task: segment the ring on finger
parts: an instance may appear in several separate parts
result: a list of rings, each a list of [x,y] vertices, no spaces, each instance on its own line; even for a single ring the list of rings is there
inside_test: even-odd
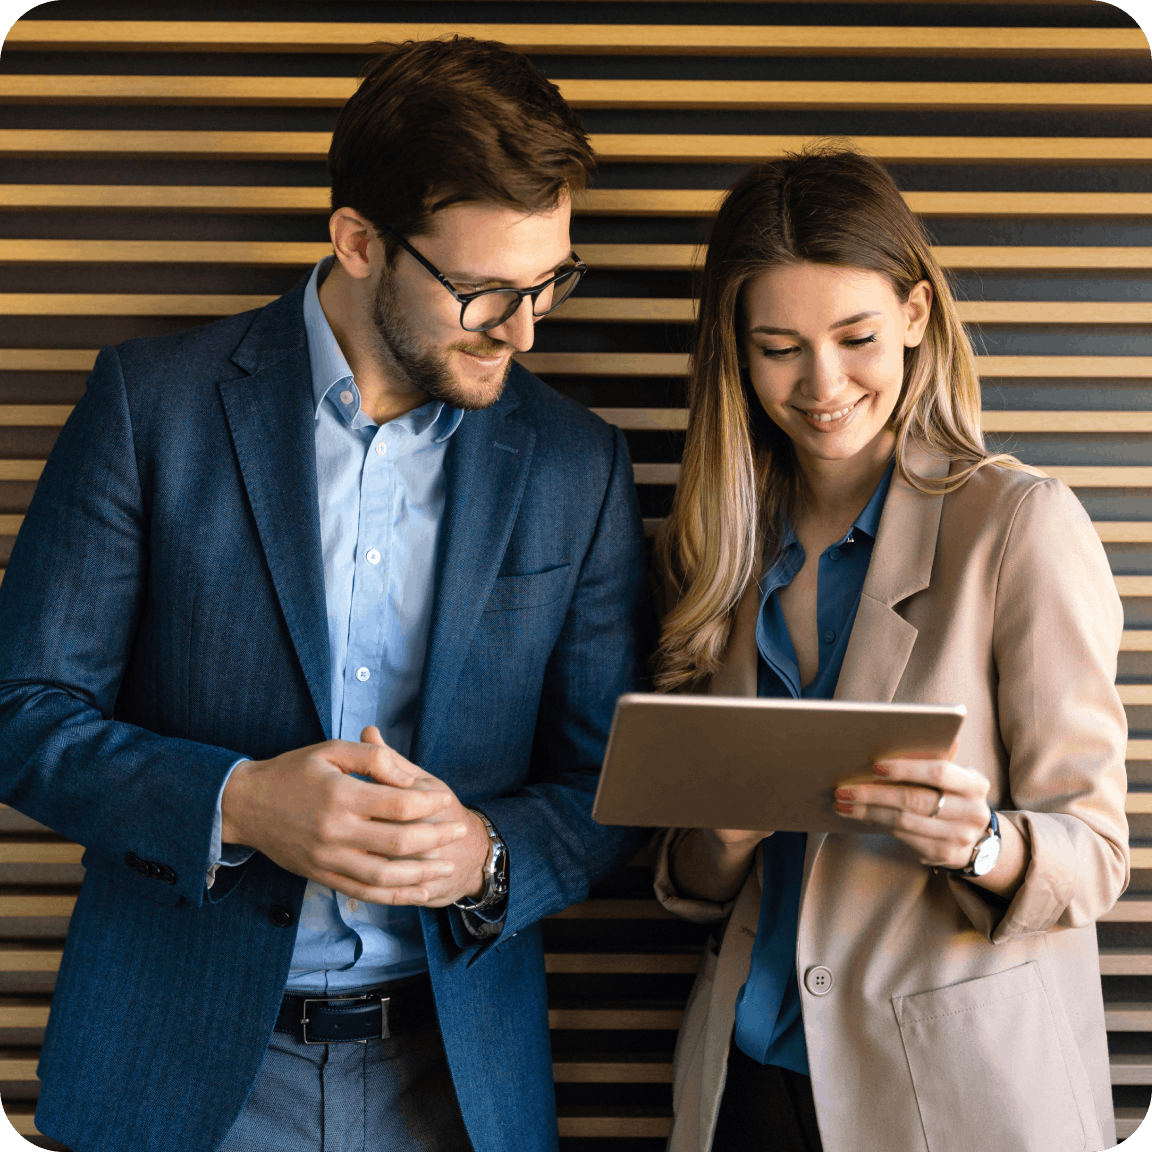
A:
[[[940,790],[938,799],[935,808],[931,814],[931,818],[939,818],[943,809],[946,797],[946,793],[942,790]]]

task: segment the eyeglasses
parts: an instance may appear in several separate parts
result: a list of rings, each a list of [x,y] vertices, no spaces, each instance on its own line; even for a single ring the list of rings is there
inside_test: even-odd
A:
[[[574,291],[587,269],[585,264],[572,252],[574,267],[567,268],[543,283],[527,289],[507,288],[486,289],[472,293],[460,294],[436,267],[388,226],[379,226],[378,231],[386,234],[430,272],[461,305],[460,324],[466,331],[487,331],[507,321],[519,308],[525,297],[531,297],[534,316],[541,317],[558,308]]]

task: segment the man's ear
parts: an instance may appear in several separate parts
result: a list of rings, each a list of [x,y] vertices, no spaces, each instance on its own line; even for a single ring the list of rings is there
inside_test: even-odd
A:
[[[356,280],[365,280],[371,276],[374,262],[380,262],[383,258],[383,246],[371,224],[352,208],[340,208],[333,213],[329,221],[329,231],[336,257],[345,271]]]

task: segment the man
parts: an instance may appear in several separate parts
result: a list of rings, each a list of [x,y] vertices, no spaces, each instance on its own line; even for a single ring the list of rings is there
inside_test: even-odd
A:
[[[641,664],[642,534],[623,437],[510,361],[533,344],[533,323],[573,288],[583,269],[569,245],[570,192],[582,186],[593,160],[579,120],[527,60],[497,44],[458,40],[403,45],[371,64],[336,126],[331,152],[333,256],[272,306],[177,336],[106,348],[47,465],[0,591],[0,794],[4,801],[86,846],[86,877],[73,915],[40,1064],[39,1130],[79,1152],[339,1149],[554,1149],[557,1141],[539,919],[575,901],[636,847],[633,833],[594,825],[589,808],[614,700],[635,685]]]

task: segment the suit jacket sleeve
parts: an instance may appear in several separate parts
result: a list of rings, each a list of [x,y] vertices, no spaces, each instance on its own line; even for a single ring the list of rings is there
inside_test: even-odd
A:
[[[954,894],[975,926],[994,942],[1041,933],[1055,926],[1080,927],[1094,922],[1114,904],[1129,880],[1128,828],[1124,812],[1127,725],[1115,685],[1116,661],[1123,625],[1122,609],[1105,553],[1084,509],[1064,484],[1048,479],[1033,486],[1018,507],[1002,558],[996,596],[992,648],[998,680],[999,731],[1009,758],[1009,795],[1001,797],[1002,819],[1010,820],[1023,835],[1031,855],[1025,878],[1006,911],[994,910],[967,882],[950,877]]]
[[[216,801],[221,784],[238,757],[236,752],[155,734],[113,718],[120,682],[133,654],[134,641],[148,589],[149,553],[147,503],[140,481],[127,394],[117,350],[107,347],[99,355],[85,394],[65,426],[47,464],[15,546],[0,592],[0,799],[89,849],[84,862],[127,872],[126,853],[169,867],[177,876],[168,896],[182,895],[199,904],[204,895]]]
[[[638,830],[600,825],[591,819],[591,806],[617,696],[638,688],[650,634],[643,536],[628,451],[621,431],[614,430],[612,467],[592,541],[583,559],[564,625],[547,664],[534,738],[530,782],[514,795],[485,801],[480,805],[503,837],[509,850],[509,901],[502,938],[506,940],[522,928],[585,898],[592,883],[626,862],[642,841]]]

